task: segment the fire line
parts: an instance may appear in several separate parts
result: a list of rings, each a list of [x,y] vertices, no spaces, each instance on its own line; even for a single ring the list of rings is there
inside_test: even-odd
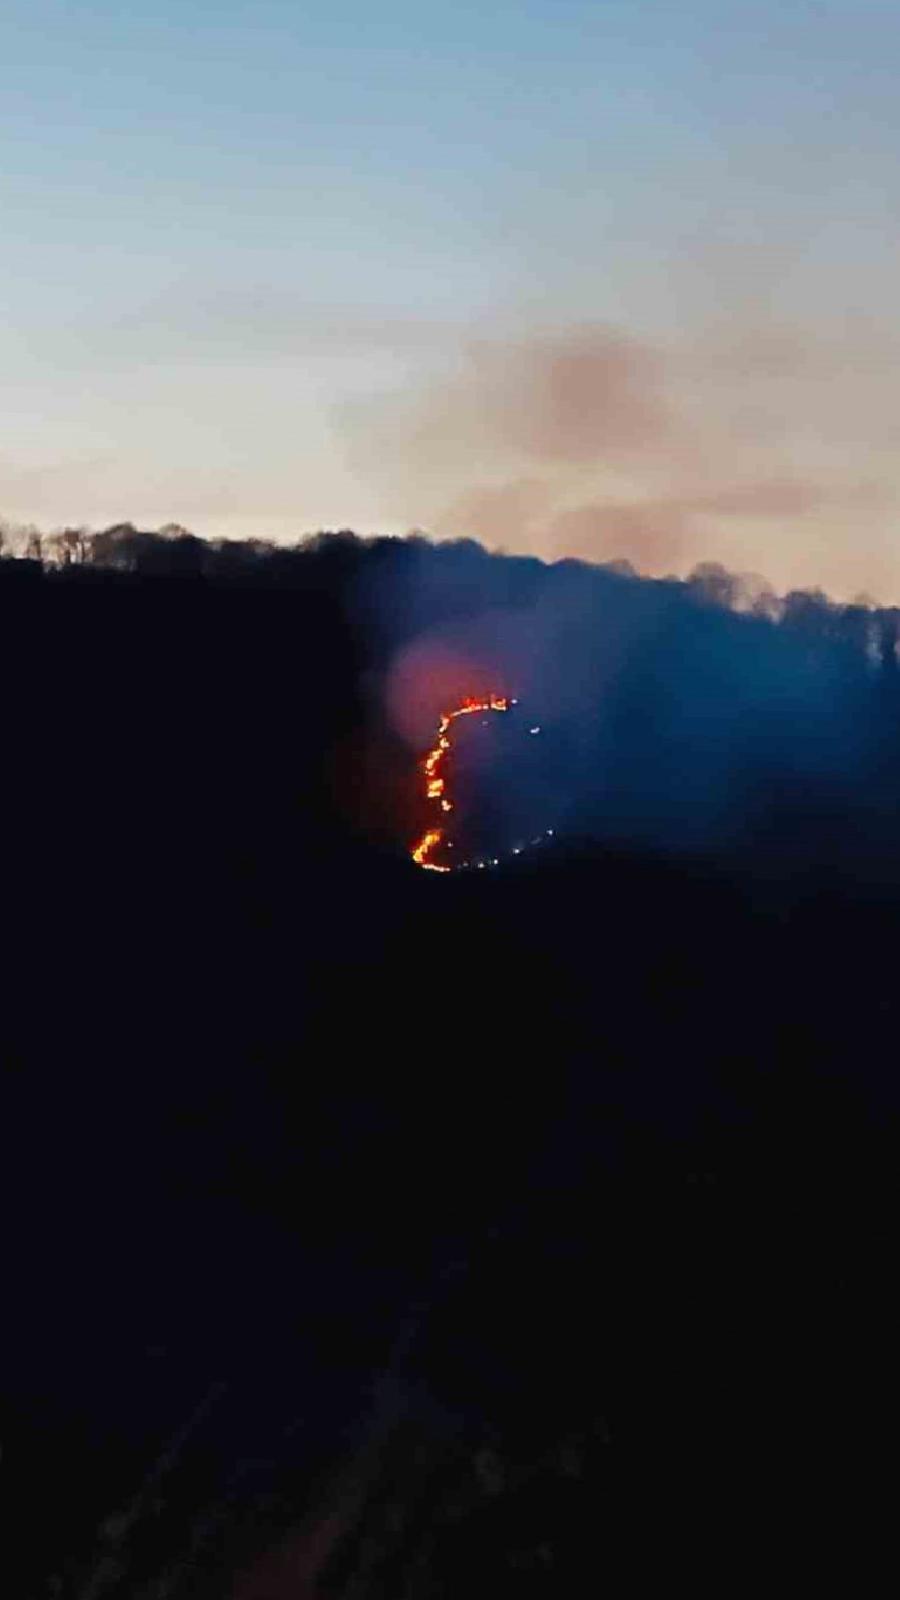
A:
[[[468,697],[456,708],[442,713],[438,726],[436,743],[423,759],[421,764],[425,775],[426,800],[437,803],[445,814],[453,811],[453,801],[447,792],[446,779],[437,771],[452,746],[453,723],[462,716],[479,712],[506,712],[515,701],[491,694],[484,698]],[[447,873],[451,868],[428,859],[444,840],[445,828],[435,826],[428,828],[411,851],[412,859],[426,870]]]

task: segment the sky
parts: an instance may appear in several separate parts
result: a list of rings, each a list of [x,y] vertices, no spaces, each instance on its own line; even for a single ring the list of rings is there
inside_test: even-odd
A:
[[[321,526],[402,533],[413,527],[549,557],[628,558],[642,571],[685,572],[702,560],[765,576],[777,589],[819,585],[837,595],[900,602],[900,321],[895,307],[900,225],[900,12],[892,0],[754,0],[529,0],[429,5],[398,0],[129,0],[3,0],[0,12],[4,91],[0,104],[0,517],[40,525],[179,522],[206,536],[296,538]]]

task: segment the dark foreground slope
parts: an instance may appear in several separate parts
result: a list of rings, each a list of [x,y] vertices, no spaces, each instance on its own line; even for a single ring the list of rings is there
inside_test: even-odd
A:
[[[374,716],[367,675],[384,664],[347,600],[347,575],[309,565],[266,580],[166,572],[3,573],[5,668],[4,984],[5,1398],[6,1558],[12,1595],[272,1598],[332,1594],[581,1593],[586,1580],[628,1594],[655,1576],[721,1593],[775,1572],[807,1582],[812,1565],[860,1577],[892,1515],[882,1447],[894,1427],[897,921],[888,848],[883,873],[838,871],[820,842],[797,873],[779,852],[709,856],[589,837],[469,878],[422,875],[406,862],[384,798],[414,773],[390,742],[374,814],[357,783],[370,768]]]

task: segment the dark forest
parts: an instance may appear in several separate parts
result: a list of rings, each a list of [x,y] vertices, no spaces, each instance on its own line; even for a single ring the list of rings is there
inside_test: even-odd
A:
[[[708,564],[686,580],[641,578],[631,568],[490,554],[475,543],[319,535],[292,549],[122,527],[30,539],[0,562],[3,669],[4,1054],[6,1587],[17,1600],[263,1600],[523,1594],[636,1593],[663,1583],[721,1595],[779,1581],[805,1588],[825,1572],[862,1590],[889,1514],[897,1336],[893,1309],[897,1172],[897,944],[900,891],[900,610],[771,589]],[[497,866],[438,875],[418,870],[409,849],[425,823],[420,761],[448,694],[497,689],[518,698],[515,717],[468,740],[459,849]]]

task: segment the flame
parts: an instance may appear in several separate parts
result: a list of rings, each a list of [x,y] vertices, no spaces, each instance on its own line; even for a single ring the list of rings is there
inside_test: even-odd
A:
[[[417,864],[430,870],[441,871],[450,871],[448,867],[441,867],[427,861],[424,857],[442,840],[443,830],[433,829],[427,831],[412,852],[412,858]]]
[[[421,762],[426,779],[426,799],[439,802],[442,810],[447,813],[453,810],[453,803],[446,795],[446,780],[436,772],[451,747],[450,734],[453,722],[462,716],[480,712],[506,712],[514,702],[506,697],[491,694],[486,697],[468,697],[456,708],[442,713],[438,723],[436,743]],[[420,866],[428,870],[446,872],[452,870],[427,859],[444,840],[444,829],[431,827],[427,830],[411,851],[412,859]]]

